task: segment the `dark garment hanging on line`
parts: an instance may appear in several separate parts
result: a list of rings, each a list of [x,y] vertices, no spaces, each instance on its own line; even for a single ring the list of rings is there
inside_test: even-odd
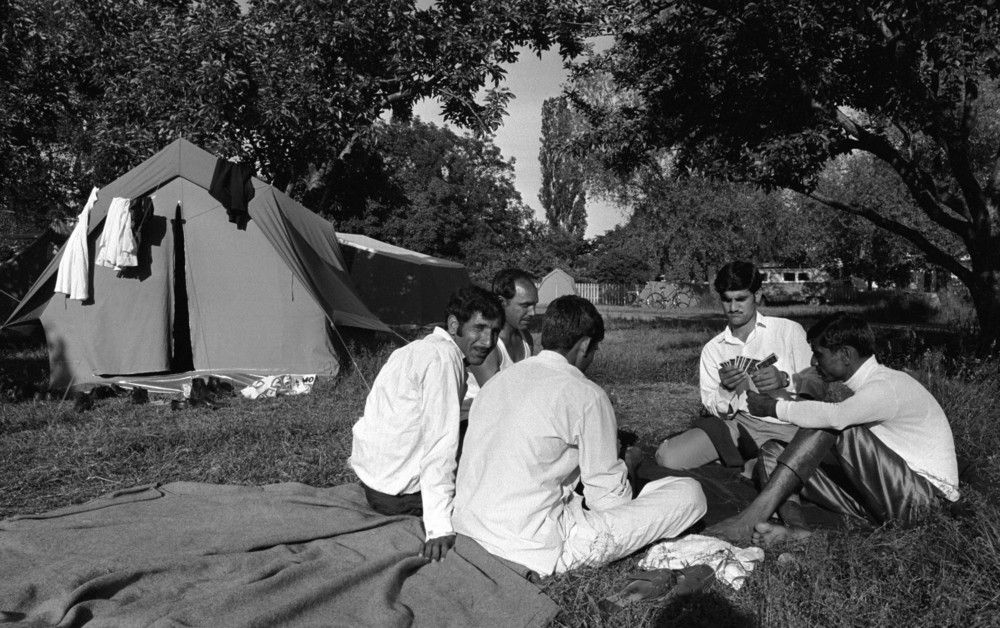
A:
[[[212,197],[221,202],[226,209],[231,223],[235,223],[240,230],[245,230],[249,217],[247,209],[250,201],[253,197],[255,192],[251,179],[253,172],[250,164],[229,162],[224,160],[219,160],[216,165],[210,187],[209,192]]]
[[[132,200],[129,208],[131,228],[136,245],[137,250],[141,244],[142,236],[142,226],[153,211],[153,204],[151,198],[147,196],[140,197],[142,198]]]

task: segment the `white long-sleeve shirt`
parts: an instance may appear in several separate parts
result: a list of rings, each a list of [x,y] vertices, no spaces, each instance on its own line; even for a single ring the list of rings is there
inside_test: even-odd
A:
[[[133,267],[138,265],[137,250],[137,245],[131,226],[130,199],[119,197],[114,197],[111,202],[105,220],[105,224],[97,243],[98,251],[95,260],[95,265],[102,266],[119,270],[125,267]]]
[[[930,392],[910,375],[881,365],[873,355],[865,361],[845,384],[855,393],[840,403],[778,400],[775,411],[779,418],[803,428],[829,428],[840,430],[856,425],[867,425],[872,433],[890,449],[900,456],[911,470],[927,479],[951,501],[958,500],[958,471],[952,431],[943,410]]]
[[[90,213],[98,197],[98,189],[94,186],[85,205],[78,217],[77,222],[66,243],[58,268],[54,292],[67,294],[70,299],[85,300],[89,298],[89,252],[88,239]]]
[[[378,374],[366,401],[364,414],[353,427],[352,453],[349,462],[361,481],[377,491],[393,495],[421,492],[426,539],[431,539],[453,533],[451,518],[454,493],[460,405],[463,396],[466,371],[462,351],[445,329],[435,328],[432,334],[394,351]]]
[[[718,371],[722,362],[741,356],[762,360],[774,353],[777,358],[775,366],[778,370],[789,373],[791,382],[786,392],[795,394],[801,382],[799,375],[811,366],[812,350],[806,339],[806,332],[797,322],[782,318],[765,316],[757,312],[755,325],[745,342],[734,336],[728,326],[704,346],[701,355],[699,376],[701,399],[705,408],[714,416],[725,417],[732,407],[733,411],[741,411],[747,414],[746,394],[738,395],[722,386]],[[779,423],[785,422],[771,417],[755,417],[765,421]]]
[[[612,406],[605,392],[557,352],[543,351],[496,375],[480,392],[472,406],[456,486],[454,521],[456,531],[471,537],[492,553],[518,563],[544,575],[554,573],[566,535],[572,524],[569,502],[579,498],[574,491],[579,480],[583,483],[587,507],[592,511],[608,510],[631,502],[632,495],[625,464],[617,457],[617,424]]]

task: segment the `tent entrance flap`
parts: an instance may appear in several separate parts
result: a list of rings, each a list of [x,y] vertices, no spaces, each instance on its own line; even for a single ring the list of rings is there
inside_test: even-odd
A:
[[[172,224],[174,239],[174,276],[172,338],[170,364],[170,372],[186,372],[194,369],[189,316],[185,267],[184,222],[179,203],[176,208]]]

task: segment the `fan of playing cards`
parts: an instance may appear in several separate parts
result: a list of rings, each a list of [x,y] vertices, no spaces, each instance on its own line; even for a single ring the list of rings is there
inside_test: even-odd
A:
[[[777,359],[776,355],[772,353],[767,357],[761,360],[740,355],[733,359],[727,360],[721,363],[720,367],[734,366],[747,375],[748,390],[759,392],[750,377],[754,372],[772,365],[776,363]]]

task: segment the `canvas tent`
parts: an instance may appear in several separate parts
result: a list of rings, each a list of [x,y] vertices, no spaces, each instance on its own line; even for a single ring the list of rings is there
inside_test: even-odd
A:
[[[560,296],[576,294],[576,290],[575,279],[562,269],[556,268],[546,275],[541,281],[538,288],[538,305],[545,306]]]
[[[384,322],[395,325],[424,325],[442,322],[449,298],[456,290],[470,285],[469,275],[464,265],[388,244],[363,235],[339,233],[338,237],[351,275],[361,300]]]
[[[179,139],[101,190],[89,220],[90,298],[81,302],[53,292],[61,251],[34,284],[4,327],[13,327],[40,320],[46,334],[53,387],[85,385],[138,374],[234,372],[260,374],[297,373],[335,374],[338,370],[336,326],[344,325],[376,330],[388,330],[355,294],[333,226],[267,183],[253,178],[255,194],[247,209],[250,219],[244,231],[228,221],[226,209],[208,192],[218,158],[189,142]],[[124,276],[109,268],[93,266],[96,245],[112,197],[135,198],[149,194],[155,211],[143,226],[138,267]]]

